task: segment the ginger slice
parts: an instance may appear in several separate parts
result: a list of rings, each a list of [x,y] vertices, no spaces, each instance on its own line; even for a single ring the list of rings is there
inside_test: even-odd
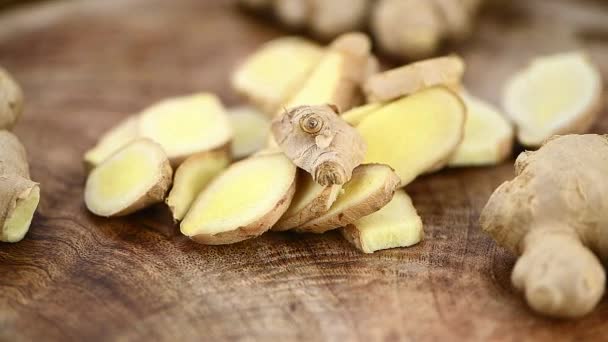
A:
[[[0,241],[7,242],[17,242],[23,239],[25,235],[28,231],[35,211],[38,205],[40,197],[40,191],[38,183],[31,181],[29,171],[25,149],[16,136],[9,132],[2,130],[0,134],[0,204],[2,215],[0,215]]]
[[[130,116],[104,134],[99,140],[96,146],[86,152],[84,158],[85,168],[90,171],[126,144],[134,140],[138,137],[138,116],[134,115],[135,116]]]
[[[453,55],[443,57],[433,58],[417,62],[376,74],[368,78],[364,84],[363,88],[369,102],[376,102],[393,100],[403,96],[412,94],[426,88],[434,86],[442,85],[455,90],[459,88],[465,67],[464,62],[460,57]]]
[[[397,190],[390,202],[378,211],[367,216],[363,217],[341,229],[342,235],[352,244],[358,249],[365,253],[371,253],[380,250],[398,247],[407,247],[419,243],[423,238],[424,234],[422,221],[415,208],[410,197],[402,190]]]
[[[507,113],[517,127],[517,138],[524,146],[535,147],[540,146],[544,140],[555,134],[582,133],[589,129],[600,112],[602,103],[602,85],[601,76],[598,70],[582,52],[571,52],[536,58],[527,68],[517,73],[507,82],[503,95],[503,105]]]
[[[344,226],[354,222],[363,217],[377,211],[389,202],[399,184],[399,178],[389,166],[380,164],[365,164],[359,166],[354,170],[352,179],[343,186],[343,192],[336,200],[328,211],[318,217],[295,228],[296,231],[301,232],[321,233]]]
[[[467,108],[467,115],[464,133],[464,139],[448,163],[451,167],[464,166],[493,165],[502,162],[511,155],[514,134],[513,129],[509,121],[495,108],[491,105],[463,91],[460,94]]]
[[[364,118],[356,128],[363,137],[367,144],[367,154],[364,163],[383,163],[391,166],[401,179],[401,186],[405,186],[422,173],[434,171],[444,166],[462,141],[466,116],[466,108],[459,96],[445,87],[438,86],[421,91],[388,104]]]
[[[265,113],[272,116],[287,99],[302,86],[323,55],[323,49],[311,41],[295,37],[286,37],[273,40],[265,44],[245,60],[236,70],[232,76],[231,82],[234,89],[248,99]]]
[[[164,100],[150,107],[142,112],[139,119],[139,131],[142,137],[147,137],[157,142],[162,146],[173,165],[178,165],[189,156],[202,152],[225,148],[232,138],[232,130],[229,120],[221,103],[215,95],[206,93],[174,98]]]
[[[371,44],[369,39],[366,35],[359,33],[349,33],[341,36],[332,42],[308,78],[302,86],[282,107],[276,114],[282,114],[284,110],[303,105],[319,105],[332,104],[336,106],[342,111],[350,109],[354,104],[358,95],[359,86],[367,75]]]
[[[230,159],[226,150],[221,150],[217,151],[205,152],[192,156],[185,160],[177,169],[174,177],[173,186],[166,200],[166,202],[171,211],[175,221],[181,221],[186,214],[191,205],[201,191],[221,172],[228,166]]]
[[[126,215],[156,203],[162,202],[171,184],[172,178],[172,170],[168,158],[160,145],[146,138],[140,138],[126,145],[104,161],[90,173],[85,186],[85,204],[89,211],[99,216],[112,217]]]
[[[341,118],[345,121],[352,126],[357,126],[365,117],[381,108],[384,105],[381,103],[370,103],[365,105],[356,107],[351,109],[345,113],[341,114]]]
[[[314,181],[310,174],[306,172],[300,172],[298,176],[298,180],[296,188],[296,192],[289,208],[272,229],[275,231],[282,231],[291,229],[303,224],[328,211],[337,198],[342,188],[342,185],[335,185],[323,186]]]
[[[181,223],[181,232],[198,243],[215,245],[233,243],[258,236],[271,228],[279,219],[289,207],[295,190],[296,182],[296,167],[286,156],[280,153],[272,153],[266,155],[251,157],[233,164],[216,178],[200,193]]]
[[[240,159],[250,155],[265,147],[268,135],[270,134],[270,122],[266,116],[255,108],[244,106],[229,110],[229,117],[233,132],[233,140],[231,144],[231,153],[234,159]]]
[[[0,129],[8,130],[12,129],[22,114],[24,98],[23,97],[23,93],[20,86],[10,74],[0,66]]]

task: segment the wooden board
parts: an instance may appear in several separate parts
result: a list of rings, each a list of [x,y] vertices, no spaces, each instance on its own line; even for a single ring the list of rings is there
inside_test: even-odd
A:
[[[229,106],[241,101],[229,88],[229,75],[234,66],[261,43],[283,32],[235,9],[233,1],[100,0],[47,3],[0,16],[0,63],[13,72],[27,93],[27,110],[16,131],[27,147],[34,179],[42,183],[42,199],[30,232],[20,244],[0,244],[0,341],[180,340],[249,340],[422,341],[559,339],[572,340],[607,340],[608,299],[604,299],[595,312],[577,322],[546,319],[533,314],[510,285],[510,274],[515,258],[479,230],[478,217],[480,210],[495,187],[512,176],[512,161],[498,167],[445,170],[419,179],[407,188],[424,222],[427,238],[418,246],[363,255],[336,234],[307,235],[271,233],[233,246],[198,246],[179,234],[159,207],[124,219],[101,219],[89,214],[82,205],[84,174],[80,156],[103,132],[126,116],[163,97],[204,90],[218,93]],[[485,14],[474,38],[459,49],[470,65],[465,79],[472,92],[497,102],[503,79],[534,54],[554,52],[578,46],[586,47],[608,77],[608,10],[598,2],[550,1],[522,1]],[[593,131],[607,132],[608,120],[604,114]]]

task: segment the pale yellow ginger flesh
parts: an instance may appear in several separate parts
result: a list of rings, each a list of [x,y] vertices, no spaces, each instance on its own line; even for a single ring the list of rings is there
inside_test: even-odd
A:
[[[265,44],[246,59],[236,70],[232,76],[231,82],[234,89],[243,95],[264,112],[272,116],[289,97],[299,89],[317,65],[323,54],[323,49],[318,45],[305,39],[294,37],[286,37],[273,40]]]
[[[146,138],[139,138],[121,148],[92,171],[88,177],[85,187],[85,205],[95,215],[108,217],[123,216],[156,203],[162,202],[171,185],[172,177],[172,170],[168,158],[160,145]]]
[[[139,123],[139,132],[141,136],[149,138],[162,146],[173,165],[177,165],[191,155],[198,153],[227,147],[232,137],[232,129],[227,115],[220,101],[215,95],[207,93],[201,93],[188,96],[178,97],[164,100],[146,109],[140,114]]]
[[[265,147],[268,135],[270,134],[270,120],[265,115],[255,108],[246,106],[229,109],[229,116],[233,132],[233,139],[231,145],[231,154],[233,158],[240,159],[250,155]]]
[[[480,221],[482,228],[494,238],[499,244],[520,255],[512,274],[513,285],[524,294],[528,303],[535,311],[548,316],[568,318],[580,317],[591,312],[600,300],[605,290],[605,271],[600,262],[608,264],[608,204],[606,197],[608,186],[606,179],[608,172],[608,135],[589,135],[552,136],[537,152],[521,152],[515,163],[515,178],[500,185],[492,195],[481,213]]]
[[[503,106],[511,119],[517,125],[517,138],[524,146],[535,147],[540,146],[544,140],[555,134],[584,133],[590,128],[601,109],[603,102],[601,76],[596,66],[592,64],[585,54],[581,52],[571,52],[536,58],[528,67],[515,74],[507,81],[503,95]]]
[[[229,165],[230,159],[227,150],[220,150],[218,151],[206,152],[192,156],[185,160],[176,170],[173,182],[173,186],[168,196],[165,200],[172,213],[174,221],[181,221],[186,214],[191,205],[201,191],[220,173]]]
[[[413,205],[410,197],[402,190],[397,190],[389,203],[376,212],[364,217],[341,229],[342,235],[358,249],[365,253],[372,253],[379,250],[400,247],[406,247],[414,245],[420,242],[423,238],[424,234],[422,221]]]
[[[40,197],[39,184],[30,180],[29,169],[25,149],[16,136],[9,132],[4,130],[0,132],[0,206],[2,214],[0,217],[0,241],[7,242],[17,242],[23,239],[28,231],[35,211],[38,205]]]
[[[4,129],[8,130],[12,129],[22,114],[23,108],[23,93],[19,85],[11,75],[4,69],[0,66],[0,129]]]
[[[341,114],[341,118],[345,121],[352,126],[357,126],[365,117],[381,108],[384,105],[381,103],[370,103],[365,105],[356,107],[349,110]]]
[[[310,75],[299,89],[277,112],[277,115],[283,114],[284,110],[303,105],[319,105],[332,104],[337,106],[342,111],[348,110],[354,105],[358,95],[360,85],[366,76],[367,66],[370,56],[371,43],[368,37],[359,33],[350,33],[341,36],[331,43]]]
[[[328,211],[337,198],[341,191],[342,185],[337,185],[323,186],[314,181],[310,174],[306,172],[300,172],[298,176],[298,180],[296,188],[296,192],[289,208],[272,229],[275,231],[282,231],[291,229],[303,224]]]
[[[463,91],[460,94],[467,108],[467,116],[465,125],[464,138],[449,162],[449,166],[455,167],[460,166],[468,166],[491,165],[497,164],[503,161],[511,155],[514,135],[513,129],[509,121],[494,107],[490,104]]]
[[[377,211],[389,202],[399,184],[399,179],[397,175],[389,166],[380,164],[366,164],[358,166],[354,171],[352,179],[343,186],[343,191],[328,211],[314,219],[303,224],[294,230],[301,232],[321,233],[350,224],[365,216]]]
[[[280,153],[272,153],[265,155],[251,157],[233,164],[210,183],[199,195],[188,212],[181,224],[181,232],[195,241],[204,244],[225,244],[237,242],[260,235],[271,228],[275,224],[288,208],[295,192],[296,180],[296,167],[287,157]]]
[[[134,140],[138,137],[138,116],[134,115],[127,118],[111,129],[101,137],[95,147],[86,152],[84,156],[85,169],[90,170],[94,168],[119,149],[128,143]]]
[[[462,141],[466,116],[466,108],[458,95],[444,87],[432,87],[395,101],[388,104],[364,118],[356,128],[367,143],[367,154],[364,163],[383,163],[391,166],[399,176],[401,180],[401,186],[405,186],[421,174],[436,170],[445,165]]]
[[[458,56],[454,55],[429,59],[413,63],[373,75],[366,80],[363,87],[367,97],[368,102],[377,102],[393,100],[419,91],[434,86],[442,85],[454,90],[458,90],[464,73],[465,67],[464,61]]]

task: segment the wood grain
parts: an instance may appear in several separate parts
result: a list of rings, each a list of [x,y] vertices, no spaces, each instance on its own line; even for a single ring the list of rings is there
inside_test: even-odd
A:
[[[239,104],[239,98],[229,89],[230,70],[259,44],[283,32],[235,9],[233,1],[104,0],[45,3],[0,16],[0,63],[13,72],[23,86],[27,96],[26,112],[16,131],[28,149],[33,178],[42,184],[42,201],[28,236],[18,244],[0,244],[0,341],[252,340],[415,341],[608,340],[608,299],[604,299],[595,312],[582,320],[569,322],[546,319],[533,314],[510,285],[509,277],[515,259],[479,230],[478,213],[495,187],[512,176],[512,162],[497,167],[447,170],[420,178],[407,189],[424,221],[427,239],[418,246],[363,255],[336,234],[312,235],[273,233],[231,246],[200,246],[180,235],[161,206],[126,218],[107,220],[88,214],[83,205],[84,173],[80,157],[104,131],[129,114],[163,97],[205,90],[218,93],[229,106]],[[469,63],[466,80],[471,91],[496,102],[504,78],[533,55],[584,46],[608,77],[608,9],[599,2],[558,0],[550,1],[521,1],[485,13],[474,38],[458,49]],[[593,130],[606,133],[608,122],[604,114]]]

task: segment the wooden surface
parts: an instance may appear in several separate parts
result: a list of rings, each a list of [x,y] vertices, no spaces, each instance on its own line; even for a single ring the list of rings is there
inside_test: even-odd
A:
[[[446,170],[417,180],[407,188],[425,224],[426,240],[417,246],[365,255],[358,252],[334,232],[323,235],[271,234],[235,245],[214,247],[197,245],[180,235],[159,207],[127,218],[107,220],[91,216],[82,205],[84,176],[80,157],[105,130],[127,115],[163,97],[205,90],[218,93],[229,106],[240,102],[229,86],[229,74],[240,59],[263,42],[283,32],[235,9],[232,1],[100,0],[46,3],[0,16],[0,63],[16,74],[27,95],[27,110],[16,131],[28,149],[33,178],[42,184],[42,199],[28,236],[18,244],[0,244],[0,341],[185,340],[282,340],[384,341],[567,340],[608,340],[608,299],[604,299],[595,312],[582,320],[570,322],[546,319],[533,314],[511,287],[509,277],[515,259],[480,231],[477,215],[494,188],[512,175],[511,161],[499,167]],[[503,79],[532,55],[585,46],[608,77],[608,9],[597,2],[553,1],[529,1],[486,13],[474,38],[458,49],[470,63],[465,82],[474,93],[496,102]],[[608,120],[604,114],[593,131],[607,132]]]

